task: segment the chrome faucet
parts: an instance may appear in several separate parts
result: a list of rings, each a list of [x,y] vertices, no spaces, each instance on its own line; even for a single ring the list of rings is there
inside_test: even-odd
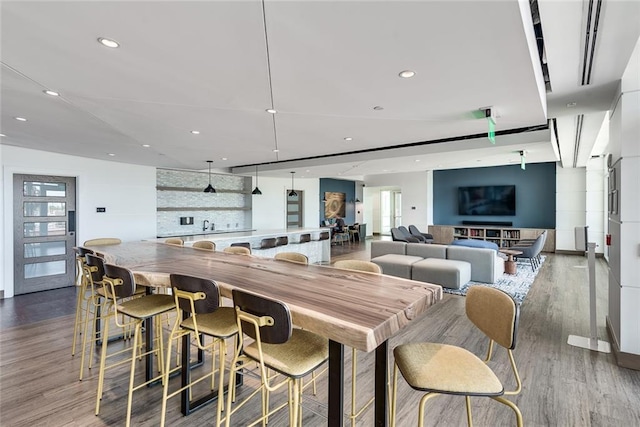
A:
[[[206,231],[207,229],[207,225],[209,222],[209,221],[205,219],[203,222],[203,231]]]

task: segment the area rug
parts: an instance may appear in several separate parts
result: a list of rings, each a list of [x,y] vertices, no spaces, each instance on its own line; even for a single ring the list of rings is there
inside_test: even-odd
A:
[[[517,262],[517,275],[511,275],[504,273],[494,284],[490,284],[472,281],[458,289],[452,289],[443,287],[443,291],[451,294],[465,296],[468,290],[471,286],[480,285],[493,287],[504,291],[512,296],[517,302],[521,304],[527,294],[546,258],[542,254],[540,266],[533,272],[530,263],[528,259],[522,259]]]

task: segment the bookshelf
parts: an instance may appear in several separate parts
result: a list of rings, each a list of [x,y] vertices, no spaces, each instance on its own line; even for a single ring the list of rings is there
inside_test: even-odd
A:
[[[433,225],[429,227],[429,233],[434,236],[434,243],[447,244],[454,240],[463,239],[473,239],[489,241],[495,243],[502,248],[507,248],[512,246],[522,239],[535,239],[546,229],[520,228],[507,228],[484,226],[455,226]],[[547,229],[548,233],[543,252],[555,252],[555,229]]]

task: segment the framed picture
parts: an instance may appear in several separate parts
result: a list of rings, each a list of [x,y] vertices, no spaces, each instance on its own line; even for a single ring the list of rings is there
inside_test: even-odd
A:
[[[326,202],[325,203],[325,218],[336,218],[339,216],[344,219],[345,215],[345,204],[346,194],[337,192],[325,192],[324,194]]]

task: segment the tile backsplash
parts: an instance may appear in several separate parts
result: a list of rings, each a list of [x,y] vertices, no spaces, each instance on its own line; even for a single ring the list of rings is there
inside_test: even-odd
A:
[[[220,232],[251,229],[251,178],[242,176],[211,174],[211,182],[217,193],[203,193],[204,188],[209,184],[208,173],[163,169],[157,169],[157,231],[158,237],[163,237],[179,235],[189,235],[203,233],[203,223],[207,220],[207,232]],[[193,225],[180,225],[180,217],[194,217]]]

